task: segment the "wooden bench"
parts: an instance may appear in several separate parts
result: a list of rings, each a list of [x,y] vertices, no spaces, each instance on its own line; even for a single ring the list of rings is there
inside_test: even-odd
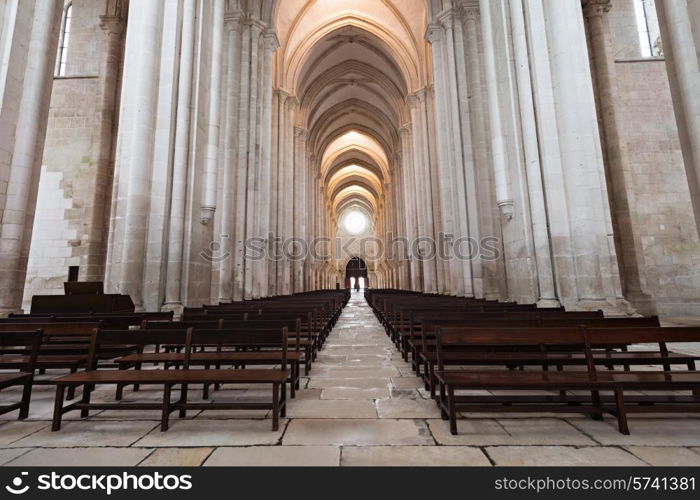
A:
[[[57,387],[52,430],[57,432],[61,427],[62,415],[68,412],[79,410],[83,418],[89,417],[89,410],[130,410],[137,409],[150,410],[161,409],[161,431],[168,431],[170,414],[176,410],[183,419],[189,409],[213,410],[218,409],[259,409],[272,410],[272,429],[278,430],[280,416],[285,416],[286,406],[286,382],[289,376],[286,356],[288,339],[286,331],[271,333],[256,333],[247,340],[239,337],[235,341],[240,344],[258,345],[262,343],[279,345],[282,353],[279,369],[233,370],[193,369],[191,359],[195,347],[199,345],[224,344],[231,341],[230,336],[219,331],[196,331],[190,328],[186,331],[109,331],[99,330],[93,334],[90,351],[89,370],[64,376],[53,381]],[[98,370],[96,353],[103,345],[137,344],[143,346],[167,343],[168,342],[184,343],[186,347],[181,370],[144,370],[140,369],[124,370]],[[272,397],[270,402],[244,401],[213,403],[192,403],[187,399],[188,385],[258,384],[272,386]],[[90,401],[94,386],[102,384],[119,386],[132,385],[154,385],[163,387],[162,403],[103,403]],[[75,386],[83,387],[82,398],[77,402],[64,406],[64,396],[66,388]],[[180,398],[176,401],[171,401],[172,392],[175,387],[180,387]]]
[[[24,363],[18,366],[11,365],[9,368],[19,368],[17,372],[10,372],[0,373],[0,390],[15,386],[23,386],[22,398],[18,402],[0,405],[0,415],[19,409],[19,420],[28,418],[36,362],[42,338],[42,332],[38,330],[30,332],[0,332],[0,364],[4,369],[9,367],[3,366],[4,353],[7,349],[11,352],[17,349],[28,349]]]
[[[665,369],[654,371],[637,371],[597,370],[600,365],[608,366],[610,362],[595,351],[595,346],[614,344],[630,345],[656,343],[663,345],[674,342],[700,342],[700,328],[643,328],[593,329],[582,327],[577,330],[556,328],[538,329],[479,329],[437,330],[437,369],[435,373],[439,388],[438,402],[443,418],[450,420],[450,432],[457,434],[456,411],[472,412],[489,411],[581,412],[601,416],[604,412],[617,416],[620,433],[629,434],[626,413],[633,412],[700,411],[700,373],[695,371],[673,372]],[[557,366],[566,366],[566,359],[556,349],[566,347],[569,353],[577,353],[569,359],[583,356],[585,371],[558,370],[552,371],[542,369],[522,371],[474,368],[463,365],[458,369],[446,369],[453,361],[450,357],[451,352],[491,346],[505,347],[522,361],[528,361],[521,351],[525,347],[534,345],[543,348],[540,358],[532,362],[538,365],[552,356],[552,363]],[[541,391],[555,391],[560,395],[496,396],[462,396],[454,394],[456,390]],[[626,390],[639,391],[693,391],[693,396],[624,396]],[[648,359],[652,364],[667,367],[674,362],[670,357],[652,355]],[[489,353],[477,364],[488,365],[502,353]],[[634,362],[634,355],[625,360],[619,359],[633,353],[618,353],[614,362],[622,364]],[[570,396],[566,391],[590,391],[590,396]],[[611,391],[614,398],[601,398],[600,391]],[[556,348],[554,353],[548,353],[549,348]],[[497,364],[503,363],[503,359],[496,359]]]
[[[213,366],[218,369],[228,365],[244,370],[248,366],[279,365],[282,361],[282,357],[286,355],[286,360],[290,367],[290,394],[293,399],[300,386],[300,365],[305,362],[305,355],[300,349],[300,341],[288,338],[288,349],[284,353],[276,343],[264,344],[264,334],[279,332],[287,328],[287,324],[267,325],[263,328],[250,328],[246,325],[226,325],[222,322],[215,322],[216,328],[209,328],[210,332],[216,330],[226,342],[207,345],[194,345],[195,350],[190,357],[190,366],[197,365],[207,368]],[[165,352],[141,352],[117,358],[115,362],[121,369],[132,368],[141,369],[142,365],[151,363],[157,365],[162,363],[165,369],[180,367],[186,359],[182,351],[186,346],[170,343],[164,345]],[[192,323],[189,327],[194,328],[196,332],[201,332],[207,323]],[[121,399],[122,388],[118,387],[117,399]],[[205,386],[204,399],[208,399],[208,386]],[[157,330],[163,330],[162,325],[158,325]],[[243,338],[243,345],[238,341]],[[187,328],[177,328],[182,331]],[[253,339],[260,339],[257,343]]]

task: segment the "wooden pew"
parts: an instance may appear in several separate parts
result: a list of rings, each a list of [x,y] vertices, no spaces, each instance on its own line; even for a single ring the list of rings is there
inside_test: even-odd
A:
[[[247,336],[236,336],[235,343],[242,346],[278,345],[282,354],[279,369],[218,370],[214,369],[193,369],[192,357],[195,347],[199,345],[226,344],[234,341],[230,334],[217,330],[196,331],[190,328],[186,331],[109,331],[99,330],[94,334],[91,346],[90,369],[83,372],[67,375],[54,380],[57,388],[52,431],[58,431],[61,427],[62,415],[68,412],[80,410],[83,418],[89,417],[89,411],[99,409],[120,410],[139,409],[150,410],[161,409],[161,431],[168,431],[170,414],[177,410],[183,419],[188,409],[261,409],[272,410],[272,430],[278,430],[280,416],[284,417],[286,410],[286,382],[289,376],[286,357],[287,347],[287,332],[254,333]],[[138,369],[124,370],[98,370],[95,354],[101,346],[136,343],[142,346],[172,342],[187,344],[181,369],[175,370],[142,370]],[[270,402],[237,401],[228,403],[193,403],[188,400],[188,385],[207,385],[208,384],[258,384],[271,386],[272,397]],[[119,386],[128,385],[154,385],[163,387],[163,398],[161,403],[100,403],[91,401],[93,386],[102,384]],[[72,386],[83,386],[83,393],[80,401],[64,406],[64,395],[66,388]],[[172,402],[172,390],[180,387],[180,398]]]
[[[19,409],[19,420],[26,419],[29,415],[29,411],[34,375],[42,334],[40,330],[28,332],[0,332],[0,368],[20,368],[17,372],[0,373],[0,390],[14,386],[23,386],[22,398],[18,402],[0,405],[0,414],[8,413]],[[9,350],[11,358],[15,356],[14,351],[18,349],[28,349],[25,362],[19,366],[4,366],[5,351]]]
[[[457,329],[437,331],[437,369],[435,373],[439,387],[438,402],[443,418],[450,421],[450,431],[457,434],[456,411],[472,412],[492,411],[579,412],[600,416],[607,412],[617,417],[620,433],[629,434],[626,413],[633,412],[700,411],[700,371],[677,372],[665,369],[654,371],[640,371],[597,370],[600,365],[608,366],[612,360],[604,358],[609,354],[596,352],[596,347],[612,344],[624,344],[629,345],[659,343],[661,355],[652,352],[646,360],[650,364],[666,367],[675,362],[663,345],[674,342],[700,342],[700,328],[640,328],[594,329],[582,327],[577,329],[561,328],[518,329]],[[586,366],[585,371],[532,369],[521,371],[502,369],[486,369],[461,365],[459,369],[449,369],[452,352],[482,350],[500,347],[501,351],[484,356],[479,365],[490,365],[497,356],[504,357],[508,351],[521,362],[527,361],[527,347],[541,347],[534,364],[548,363],[567,366],[569,362]],[[558,391],[560,395],[498,396],[458,396],[456,390],[541,391]],[[627,390],[679,391],[692,390],[695,396],[687,397],[673,395],[624,397]],[[633,364],[636,353],[615,353],[613,362],[617,364]],[[591,396],[570,396],[566,391],[589,391]],[[601,398],[600,391],[612,391],[614,398]],[[562,347],[572,355],[562,356]]]

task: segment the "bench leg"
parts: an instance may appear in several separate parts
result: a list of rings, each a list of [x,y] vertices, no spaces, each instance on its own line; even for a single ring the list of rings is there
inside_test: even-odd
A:
[[[287,392],[286,383],[283,383],[282,386],[281,390],[280,403],[280,416],[284,418],[285,416],[286,418],[286,410]]]
[[[297,391],[298,390],[300,389],[300,380],[301,366],[300,362],[296,362],[296,381],[295,385]]]
[[[52,427],[52,432],[60,431],[61,426],[62,417],[63,411],[63,402],[64,396],[65,386],[61,385],[56,385],[56,393],[54,409]]]
[[[279,428],[279,415],[280,411],[279,398],[279,384],[275,383],[274,382],[272,390],[272,425],[272,430],[276,432]]]
[[[183,384],[181,390],[181,396],[180,401],[182,405],[179,411],[179,418],[185,418],[186,416],[186,409],[184,405],[186,405],[188,397],[188,386],[187,384]]]
[[[450,431],[452,435],[457,435],[458,433],[456,417],[456,412],[454,398],[454,390],[452,387],[448,387],[448,391],[447,395],[448,399],[449,418],[450,424]]]
[[[19,420],[25,420],[29,415],[29,408],[31,399],[32,389],[32,380],[28,380],[24,385],[19,414]]]
[[[138,384],[134,384],[133,389],[134,392],[139,392],[140,388],[140,384],[136,383]],[[137,363],[135,367],[136,370],[142,370],[142,363]]]
[[[93,389],[92,385],[88,384],[84,384],[83,393],[81,403],[89,404],[91,400],[91,393]],[[81,410],[81,418],[85,418],[89,417],[89,409],[85,408]]]
[[[444,384],[440,383],[439,386],[439,396],[438,405],[441,412],[441,416],[442,420],[449,420],[449,414],[445,411],[446,395],[445,388]]]
[[[120,401],[124,398],[123,397],[124,384],[117,384],[116,389],[115,400]],[[119,370],[125,370],[128,368],[124,365],[119,364]]]
[[[291,363],[290,378],[290,396],[293,400],[295,397],[295,393],[297,385],[298,377],[298,365],[295,363]]]
[[[623,390],[619,389],[615,391],[616,407],[619,431],[625,435],[630,435],[630,433],[627,420],[626,411],[624,400],[624,395]]]
[[[169,418],[171,407],[171,397],[172,385],[168,384],[164,385],[163,403],[161,421],[161,432],[166,432],[169,428]]]
[[[70,386],[67,391],[66,398],[69,400],[73,400],[75,397],[75,386]],[[74,375],[77,371],[77,367],[73,366],[72,368],[71,366],[70,373]]]
[[[595,390],[591,392],[592,402],[595,407],[600,408],[601,406],[601,400],[599,391]],[[602,411],[599,413],[592,413],[591,416],[592,419],[598,421],[603,421],[603,416]]]

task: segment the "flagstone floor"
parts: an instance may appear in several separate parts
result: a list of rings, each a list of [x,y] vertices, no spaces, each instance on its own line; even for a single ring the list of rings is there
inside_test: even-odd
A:
[[[16,414],[0,416],[0,464],[10,466],[195,466],[276,465],[317,466],[426,465],[700,465],[700,419],[697,415],[631,417],[631,437],[618,434],[614,420],[594,421],[579,415],[467,415],[459,423],[460,436],[452,436],[419,381],[392,345],[360,293],[354,294],[295,400],[289,402],[288,413],[278,432],[272,432],[264,411],[194,411],[183,421],[174,416],[169,433],[159,432],[159,412],[102,411],[81,422],[77,414],[67,414],[63,429],[56,434],[49,431],[54,392],[50,387],[40,387],[35,391],[30,418],[22,423],[13,420]],[[266,397],[268,393],[252,388],[224,389],[213,394],[216,401],[244,397]],[[160,398],[160,391],[143,389],[138,399]],[[96,396],[109,401],[114,392],[98,389]]]

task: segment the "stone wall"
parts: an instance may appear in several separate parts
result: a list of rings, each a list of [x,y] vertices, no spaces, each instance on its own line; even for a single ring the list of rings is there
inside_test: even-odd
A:
[[[632,0],[618,0],[613,2],[610,18],[616,57],[616,70],[620,95],[621,138],[627,145],[633,193],[631,204],[632,220],[642,248],[642,278],[644,290],[656,299],[659,315],[700,315],[700,242],[697,234],[673,107],[664,58],[642,59]]]
[[[73,19],[68,53],[66,76],[55,78],[53,87],[37,208],[24,295],[24,308],[28,307],[34,294],[63,293],[63,282],[67,278],[69,266],[80,266],[89,218],[85,208],[90,204],[95,173],[95,153],[97,121],[96,112],[99,94],[98,64],[100,55],[99,16],[104,10],[104,1],[73,0]]]
[[[660,314],[666,315],[700,314],[700,242],[697,235],[682,154],[673,113],[673,109],[664,61],[649,60],[636,62],[618,62],[617,67],[620,88],[624,138],[628,145],[636,203],[632,208],[633,218],[643,251],[644,266],[642,270],[647,292],[656,298]]]

